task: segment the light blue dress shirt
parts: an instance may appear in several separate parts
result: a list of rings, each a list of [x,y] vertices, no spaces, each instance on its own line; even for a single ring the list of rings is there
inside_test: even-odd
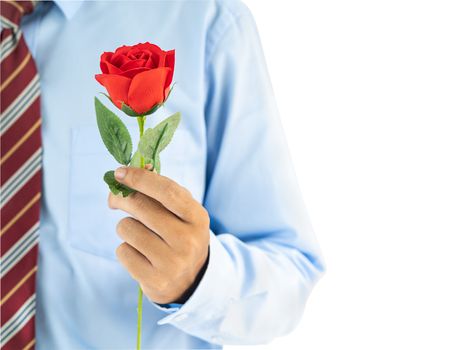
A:
[[[179,110],[183,116],[182,123],[171,144],[162,155],[162,172],[188,188],[208,210],[211,218],[210,259],[205,275],[194,293],[184,305],[167,308],[145,300],[142,336],[143,349],[220,348],[222,344],[250,344],[266,342],[291,330],[301,317],[307,297],[323,270],[321,258],[291,165],[255,24],[247,8],[237,0],[210,1],[94,2],[90,1],[42,3],[35,13],[23,19],[23,29],[39,70],[41,85],[43,128],[43,200],[42,205],[37,288],[37,349],[134,349],[136,337],[137,284],[116,260],[115,249],[121,243],[115,232],[116,223],[127,214],[107,208],[108,189],[102,179],[103,172],[118,167],[99,138],[92,99],[104,90],[93,78],[99,71],[99,56],[104,51],[112,51],[119,46],[149,41],[168,49],[176,49],[175,88],[165,107],[153,116],[148,117],[148,127]],[[136,120],[117,112],[128,125],[134,139],[138,141]],[[295,48],[284,48],[295,55]]]

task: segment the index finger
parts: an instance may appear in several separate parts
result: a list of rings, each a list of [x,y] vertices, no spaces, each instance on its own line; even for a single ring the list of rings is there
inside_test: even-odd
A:
[[[199,214],[202,207],[192,196],[188,190],[169,178],[144,169],[132,167],[122,167],[115,170],[115,177],[117,181],[158,201],[167,209],[185,221],[192,222],[197,214]]]

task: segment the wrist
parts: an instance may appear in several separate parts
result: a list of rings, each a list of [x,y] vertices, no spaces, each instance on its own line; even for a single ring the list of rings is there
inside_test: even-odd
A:
[[[207,269],[209,261],[209,246],[208,248],[207,255],[205,260],[195,278],[193,282],[184,292],[181,296],[174,301],[168,304],[184,304],[190,297],[194,292],[201,281],[204,274]]]

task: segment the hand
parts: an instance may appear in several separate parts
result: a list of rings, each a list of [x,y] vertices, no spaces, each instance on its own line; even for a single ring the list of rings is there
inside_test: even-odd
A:
[[[118,234],[124,242],[117,248],[116,253],[118,259],[134,279],[138,281],[145,295],[153,301],[160,304],[186,301],[201,277],[207,263],[209,240],[209,216],[206,209],[194,199],[189,191],[170,179],[144,169],[129,167],[123,167],[116,170],[115,175],[117,180],[133,189],[139,191],[125,198],[109,193],[108,206],[113,209],[120,209],[132,215],[119,221],[116,229]]]

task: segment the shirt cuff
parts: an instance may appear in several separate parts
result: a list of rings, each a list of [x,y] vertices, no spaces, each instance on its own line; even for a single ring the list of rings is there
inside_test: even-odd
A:
[[[227,308],[237,294],[237,283],[234,283],[234,268],[232,259],[228,252],[214,233],[210,232],[209,254],[209,260],[208,265],[204,274],[196,289],[187,301],[179,307],[175,308],[165,308],[156,304],[157,307],[162,309],[170,314],[158,321],[158,325],[170,324],[187,332],[189,331],[194,332],[197,327],[203,330],[205,325],[210,322],[225,314]],[[211,339],[216,338],[212,335]]]
[[[155,306],[158,309],[164,312],[168,313],[172,313],[180,309],[180,308],[183,304],[172,303],[168,304],[159,304],[154,302],[150,300],[151,304]]]

